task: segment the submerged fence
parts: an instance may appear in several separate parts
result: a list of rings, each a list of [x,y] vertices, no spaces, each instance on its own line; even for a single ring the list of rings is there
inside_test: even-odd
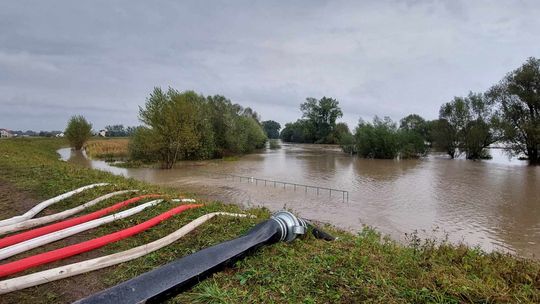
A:
[[[241,182],[244,180],[250,183],[257,185],[272,186],[275,188],[282,187],[283,189],[287,189],[287,185],[295,191],[303,189],[305,193],[308,193],[308,189],[312,189],[318,196],[323,192],[327,192],[331,199],[333,192],[336,196],[339,193],[341,196],[343,202],[349,202],[349,192],[345,190],[302,184],[260,178],[244,176],[232,174],[219,173],[213,172],[204,171],[204,173],[211,175],[216,175],[221,176],[225,178],[230,178],[234,181],[237,180]]]

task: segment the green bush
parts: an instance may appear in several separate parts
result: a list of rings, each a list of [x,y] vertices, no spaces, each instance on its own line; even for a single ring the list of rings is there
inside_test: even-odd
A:
[[[265,132],[267,137],[271,139],[275,139],[279,138],[281,126],[278,122],[271,120],[267,120],[269,121],[263,121],[261,124]]]
[[[159,148],[162,144],[158,142],[158,138],[154,134],[153,130],[146,127],[141,127],[136,128],[132,135],[131,135],[128,147],[129,155],[131,160],[137,160],[149,163],[159,161],[158,153]]]
[[[342,149],[345,153],[354,154],[358,153],[357,152],[355,144],[355,139],[353,135],[349,133],[345,133],[341,138],[339,143]]]
[[[76,150],[80,150],[84,145],[88,139],[92,136],[92,124],[87,121],[82,115],[78,115],[76,116],[72,116],[69,121],[65,131],[65,135],[69,142],[71,147]]]
[[[360,121],[355,133],[356,149],[358,154],[363,157],[368,158],[391,159],[395,158],[398,154],[399,150],[399,141],[397,133],[397,126],[390,118],[386,117],[383,120],[376,116],[373,120],[373,123]]]
[[[424,137],[421,133],[415,131],[409,128],[398,129],[396,124],[390,118],[386,117],[382,119],[376,116],[372,123],[366,122],[361,120],[353,135],[344,135],[340,143],[344,152],[349,153],[356,153],[365,158],[392,159],[397,157],[404,158],[417,158],[427,155],[428,149]]]
[[[160,161],[163,168],[171,168],[177,160],[195,160],[206,159],[233,154],[248,153],[258,148],[262,148],[266,141],[266,135],[258,121],[258,114],[250,108],[244,108],[219,95],[206,97],[197,94],[191,91],[181,92],[171,89],[164,93],[160,88],[155,88],[143,108],[139,112],[140,120],[146,125],[137,129],[132,136],[130,147],[130,155],[132,160],[138,160],[148,162]]]
[[[309,143],[314,143],[316,139],[315,130],[315,126],[311,121],[303,119],[299,119],[293,123],[287,123],[281,133],[281,139],[286,142]]]
[[[425,140],[423,136],[417,132],[404,130],[399,130],[398,134],[399,144],[400,154],[399,152],[400,157],[404,159],[409,158],[417,158],[422,157],[426,155],[428,151],[428,147],[425,143]]]

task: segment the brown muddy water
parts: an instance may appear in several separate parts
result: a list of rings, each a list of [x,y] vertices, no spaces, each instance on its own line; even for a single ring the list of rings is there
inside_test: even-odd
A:
[[[420,237],[447,238],[453,242],[463,242],[489,251],[494,250],[508,251],[525,257],[539,258],[540,254],[540,167],[527,167],[525,162],[509,158],[499,149],[491,150],[493,160],[483,161],[451,160],[440,154],[433,154],[422,160],[367,160],[345,154],[333,147],[314,145],[292,144],[282,144],[281,149],[273,150],[268,149],[242,157],[235,161],[221,161],[181,162],[176,168],[169,170],[146,168],[126,169],[111,166],[103,161],[87,159],[83,154],[66,149],[59,150],[62,160],[153,183],[176,187],[203,197],[250,206],[264,206],[272,210],[288,208],[306,218],[329,223],[341,228],[357,232],[364,225],[372,226],[398,240],[406,240],[405,234],[417,231]],[[285,188],[280,185],[275,188],[272,184],[257,183],[224,177],[220,174],[231,174],[348,190],[349,200],[344,202],[340,193],[330,196],[322,190],[319,195],[312,189],[307,192],[299,186],[295,192],[292,185]]]

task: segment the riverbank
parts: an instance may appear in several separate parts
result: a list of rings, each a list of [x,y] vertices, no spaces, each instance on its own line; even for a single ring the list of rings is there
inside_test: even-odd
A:
[[[367,228],[357,235],[327,228],[340,239],[334,243],[317,240],[310,236],[289,244],[278,244],[264,248],[230,268],[215,275],[175,298],[173,302],[206,302],[229,303],[247,302],[264,303],[268,302],[315,303],[341,302],[346,303],[368,301],[377,303],[488,302],[517,302],[532,303],[540,301],[540,263],[500,253],[488,253],[462,245],[438,244],[411,236],[409,245],[403,246]],[[0,216],[4,218],[19,214],[25,209],[19,200],[36,202],[83,185],[103,181],[114,183],[114,187],[93,190],[48,208],[47,212],[55,212],[72,207],[110,190],[136,188],[152,192],[166,193],[172,197],[182,195],[194,197],[167,187],[161,187],[60,161],[55,151],[66,144],[62,139],[14,139],[0,141],[0,176],[2,197],[20,197],[12,200],[6,199],[0,200]],[[4,295],[1,299],[2,303],[48,303],[69,302],[125,280],[182,256],[239,235],[270,215],[267,209],[253,208],[242,211],[256,215],[258,219],[239,219],[217,218],[168,247],[134,261],[87,274]],[[168,234],[202,214],[213,211],[241,212],[238,206],[206,201],[206,206],[175,217],[146,232],[92,252],[34,270],[35,271],[132,248]],[[76,241],[85,240],[141,222],[170,208],[174,203],[168,202],[150,211],[79,235]],[[76,240],[72,237],[28,253],[33,254],[44,249],[58,248]],[[88,212],[110,205],[118,198],[100,203]]]

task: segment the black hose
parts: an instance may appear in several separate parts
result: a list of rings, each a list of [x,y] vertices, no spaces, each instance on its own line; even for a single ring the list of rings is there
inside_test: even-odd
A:
[[[314,237],[318,239],[322,239],[328,241],[332,241],[336,240],[336,237],[333,236],[319,228],[315,226],[308,222],[308,225],[311,229],[311,231]]]
[[[255,226],[243,236],[202,250],[167,264],[127,281],[78,301],[75,303],[109,303],[113,304],[128,303],[152,303],[161,302],[194,285],[208,276],[224,267],[232,264],[247,254],[264,245],[279,242],[283,235],[283,228],[277,220],[270,219]]]
[[[238,260],[262,246],[282,241],[288,242],[293,240],[299,235],[305,234],[307,226],[306,221],[297,218],[289,212],[281,211],[274,214],[271,219],[258,224],[241,237],[212,246],[167,264],[127,281],[78,301],[75,303],[108,303],[112,304],[129,303],[152,303],[161,302],[191,287],[210,275],[226,266],[232,265]],[[309,223],[315,238],[333,241],[334,237]]]

